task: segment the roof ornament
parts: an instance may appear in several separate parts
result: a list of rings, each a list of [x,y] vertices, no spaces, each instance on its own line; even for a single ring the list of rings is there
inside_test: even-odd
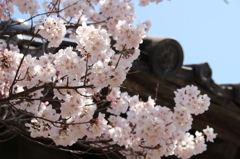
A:
[[[145,57],[148,61],[150,66],[150,72],[152,72],[156,75],[163,78],[167,78],[171,77],[176,74],[181,67],[183,62],[183,51],[181,46],[176,40],[169,38],[164,38],[151,36],[147,36],[144,40],[140,47],[141,50]]]

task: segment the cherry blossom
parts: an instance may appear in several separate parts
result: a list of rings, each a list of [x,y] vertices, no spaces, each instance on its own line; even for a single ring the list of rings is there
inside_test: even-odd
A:
[[[30,13],[31,17],[32,16],[38,13],[37,11],[40,7],[38,3],[38,1],[34,0],[21,0],[23,1],[16,0],[12,0],[13,4],[15,4],[18,8],[20,12],[24,14],[29,13]]]
[[[58,47],[62,41],[62,38],[65,36],[66,32],[66,28],[62,19],[49,17],[47,19],[43,20],[43,25],[40,24],[36,26],[35,31],[36,32],[38,32],[42,37],[47,39],[48,41],[49,39],[49,47]]]
[[[148,20],[135,26],[133,23],[136,17],[132,1],[122,0],[72,0],[44,2],[42,5],[47,13],[37,15],[37,10],[40,6],[36,0],[11,1],[7,0],[0,0],[0,20],[7,20],[13,12],[13,5],[17,6],[21,13],[29,13],[37,18],[32,35],[34,41],[34,37],[40,38],[48,47],[59,47],[67,34],[76,43],[76,47],[71,46],[63,47],[55,52],[44,52],[40,57],[34,57],[20,50],[17,46],[0,43],[0,102],[4,101],[4,107],[7,101],[8,107],[31,118],[24,125],[33,138],[42,137],[51,139],[55,145],[70,146],[77,142],[86,141],[96,142],[109,141],[96,144],[88,144],[93,147],[100,145],[107,147],[115,145],[125,149],[121,153],[128,158],[140,157],[155,158],[172,155],[185,159],[189,158],[206,150],[206,141],[212,142],[216,135],[209,126],[201,132],[197,130],[194,135],[187,132],[192,128],[193,116],[201,114],[209,109],[210,99],[207,95],[201,95],[197,87],[188,85],[175,91],[175,105],[172,110],[166,106],[159,105],[150,96],[147,101],[142,101],[138,95],[131,96],[126,92],[121,92],[121,86],[134,61],[140,54],[139,47],[147,33],[151,24]],[[163,0],[140,0],[139,5],[145,6],[152,2],[158,3]]]
[[[212,128],[208,126],[207,127],[206,129],[203,129],[203,133],[207,136],[207,141],[213,142],[213,139],[216,138],[217,134],[215,133],[214,132],[213,128]]]

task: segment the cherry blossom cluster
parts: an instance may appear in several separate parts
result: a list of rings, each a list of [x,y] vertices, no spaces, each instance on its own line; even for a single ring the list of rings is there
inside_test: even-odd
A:
[[[96,15],[96,13],[92,14],[94,15],[90,18],[97,22],[106,21],[103,25],[105,28],[106,26],[110,33],[114,34],[116,30],[116,26],[119,22],[120,21],[125,21],[125,23],[130,24],[135,20],[135,16],[134,7],[133,3],[127,2],[128,1],[112,0],[102,0],[98,3],[100,3],[100,12],[103,14],[100,14]]]
[[[12,0],[13,3],[15,3],[13,4],[17,6],[19,11],[24,14],[28,13],[32,16],[38,13],[38,11],[37,11],[40,7],[37,0],[19,0],[21,1],[17,0]]]
[[[53,0],[49,1],[44,1],[42,5],[46,12],[50,14],[55,14],[62,11],[64,17],[66,18],[70,17],[71,18],[77,18],[84,16],[88,17],[92,21],[101,22],[106,21],[103,25],[108,27],[108,29],[114,32],[115,27],[119,20],[126,20],[130,25],[134,21],[135,15],[133,3],[129,3],[132,1],[112,0],[80,0],[82,1],[74,0]],[[32,16],[37,14],[40,7],[37,0],[21,0],[23,1],[15,0],[0,0],[0,20],[8,20],[11,16],[14,11],[14,6],[16,6],[22,14],[28,14],[28,13]],[[151,2],[156,2],[157,4],[163,0],[139,0],[139,6],[147,6]],[[99,4],[99,13],[93,8]],[[62,4],[62,10],[58,7]]]
[[[0,84],[1,88],[0,93],[0,97],[8,97],[9,95],[9,88],[10,88],[12,83],[15,78],[16,73],[18,66],[19,68],[20,61],[23,56],[24,55],[16,52],[19,51],[18,48],[11,46],[10,50],[6,49],[7,45],[6,43],[2,43],[4,44],[0,44]],[[21,88],[20,88],[14,90],[17,92],[21,90]]]
[[[9,18],[12,14],[14,11],[14,9],[12,1],[8,0],[10,1],[4,0],[0,0],[0,20],[1,20],[5,21],[9,19]]]
[[[38,21],[43,23],[41,26],[40,24],[36,26],[35,31],[36,32],[38,32],[41,36],[49,41],[49,47],[58,47],[62,41],[63,38],[66,34],[66,26],[64,24],[63,20],[62,20],[58,18],[47,17],[45,20],[40,19],[42,20]]]
[[[100,113],[98,118],[94,120],[93,116],[96,112],[97,108],[97,104],[93,101],[93,97],[103,88],[107,86],[120,86],[123,81],[126,77],[127,67],[130,67],[132,62],[137,58],[139,50],[136,51],[123,58],[119,55],[110,54],[106,52],[105,58],[100,58],[92,52],[93,54],[80,56],[70,47],[63,50],[59,50],[56,54],[45,54],[37,59],[36,57],[32,57],[31,55],[23,56],[16,47],[11,46],[11,50],[7,50],[5,42],[1,46],[1,84],[2,88],[1,97],[11,97],[11,94],[18,96],[22,92],[31,90],[31,89],[39,87],[40,88],[31,93],[25,93],[24,98],[29,99],[39,99],[45,96],[43,92],[42,86],[51,83],[54,93],[53,99],[60,101],[60,113],[57,114],[51,103],[43,102],[40,100],[22,100],[18,98],[11,100],[12,105],[17,109],[28,112],[35,117],[32,121],[32,127],[30,127],[31,135],[33,137],[40,137],[40,136],[52,138],[56,144],[65,145],[71,145],[88,133],[88,137],[94,138],[101,135],[107,127],[107,120],[103,118],[105,115]],[[16,78],[15,76],[22,60],[22,64],[19,73]],[[78,132],[85,128],[85,132],[80,133]],[[101,71],[105,71],[104,75],[100,76],[103,72]],[[11,88],[13,82],[15,83],[13,88]],[[63,120],[67,125],[63,126]],[[101,33],[101,30],[95,31]],[[109,59],[107,60],[100,61],[103,59]],[[103,30],[101,34],[105,34]],[[109,47],[110,44],[105,46]],[[105,49],[104,48],[102,54],[103,54]],[[96,58],[91,58],[96,56]]]
[[[70,146],[81,140],[97,141],[101,140],[110,141],[104,146],[115,145],[126,148],[121,153],[129,158],[133,158],[139,155],[154,159],[164,156],[175,155],[184,159],[189,158],[206,150],[205,140],[212,142],[216,135],[209,126],[201,132],[198,131],[193,135],[188,132],[192,127],[193,115],[203,114],[208,109],[210,102],[208,95],[202,95],[196,86],[187,86],[174,92],[175,96],[174,100],[177,105],[172,109],[158,105],[150,96],[146,102],[140,100],[137,95],[131,97],[125,92],[120,92],[120,87],[132,65],[133,61],[138,58],[140,53],[139,46],[151,24],[147,21],[136,26],[131,25],[135,18],[134,7],[132,1],[120,0],[69,0],[63,1],[53,0],[49,2],[44,2],[43,7],[48,12],[36,21],[34,36],[40,36],[48,42],[48,47],[59,47],[67,32],[67,28],[71,28],[71,38],[76,41],[77,46],[60,49],[55,53],[45,53],[38,58],[26,53],[21,53],[17,46],[8,45],[4,42],[0,44],[0,102],[8,103],[13,109],[33,118],[25,125],[32,137],[43,137],[52,139],[56,145]],[[6,19],[7,12],[13,12],[11,6],[16,5],[21,12],[35,15],[39,6],[35,0],[13,1],[0,1],[0,5],[7,9],[0,9],[0,19]],[[151,2],[160,2],[160,0],[154,1],[150,0],[140,0],[140,5],[144,6]]]
[[[108,119],[110,123],[106,137],[111,138],[117,144],[133,150],[147,157],[145,158],[159,158],[163,156],[175,155],[181,158],[189,158],[194,155],[201,153],[206,150],[206,146],[204,136],[205,135],[207,136],[207,140],[212,142],[216,135],[213,131],[213,129],[208,127],[201,132],[196,131],[195,136],[187,132],[191,127],[193,121],[192,116],[197,111],[189,111],[196,101],[190,100],[195,98],[200,100],[199,103],[201,103],[198,109],[202,109],[201,114],[210,106],[208,95],[204,95],[204,99],[197,88],[198,87],[188,85],[184,88],[180,89],[175,92],[176,97],[175,98],[176,105],[173,110],[159,105],[156,105],[154,100],[149,97],[148,102],[139,101],[139,97],[137,96],[130,97],[127,93],[121,93],[119,87],[113,87],[107,98],[107,100],[111,101],[111,106],[107,111],[112,114]],[[179,106],[179,103],[188,101],[189,104]],[[126,113],[128,117],[124,118],[119,116],[122,113]]]
[[[16,6],[21,13],[24,14],[28,14],[28,13],[32,16],[37,14],[40,7],[37,0],[0,0],[0,21],[5,21],[9,19],[12,15],[14,12],[14,6]]]
[[[210,102],[210,100],[207,95],[199,95],[200,92],[197,87],[192,87],[188,86],[185,88],[180,89],[176,92],[174,92],[176,96],[174,99],[176,104],[176,109],[180,108],[181,109],[183,107],[187,108],[187,112],[188,111],[192,114],[199,115],[197,114],[201,114],[205,111],[208,110],[208,106]]]
[[[119,51],[123,46],[126,49],[137,48],[139,47],[139,43],[142,43],[142,40],[145,35],[145,28],[142,23],[137,27],[128,25],[126,22],[127,21],[119,21],[117,25],[116,26],[116,31],[118,36],[114,37],[116,41],[116,44],[114,45]]]
[[[139,6],[146,6],[151,2],[155,2],[157,4],[163,1],[164,0],[139,0]]]
[[[181,158],[189,158],[206,150],[204,135],[206,135],[208,141],[212,141],[216,136],[211,128],[207,127],[203,132],[196,132],[195,137],[187,132],[191,127],[193,119],[191,114],[200,114],[207,110],[210,104],[209,99],[206,95],[200,95],[200,91],[194,86],[187,86],[175,92],[176,97],[174,98],[176,105],[173,110],[155,104],[155,101],[149,97],[147,102],[140,101],[138,96],[130,97],[126,92],[122,93],[119,88],[120,82],[115,88],[115,84],[108,83],[110,91],[105,100],[112,102],[107,110],[110,115],[107,119],[104,114],[100,113],[96,113],[98,106],[94,99],[95,94],[100,92],[100,90],[96,92],[95,83],[91,80],[86,80],[89,75],[85,74],[87,70],[92,72],[97,79],[97,74],[101,74],[102,69],[93,69],[95,64],[101,67],[100,60],[93,60],[88,65],[87,61],[91,61],[91,56],[78,56],[70,46],[64,50],[60,50],[55,54],[46,54],[37,59],[29,55],[25,56],[23,64],[15,85],[13,94],[17,94],[29,89],[48,83],[55,83],[53,88],[54,94],[53,98],[63,102],[60,103],[60,112],[56,112],[51,103],[38,100],[23,101],[19,99],[10,100],[16,109],[26,111],[34,116],[31,122],[26,124],[29,129],[32,137],[44,137],[51,138],[56,144],[65,146],[71,145],[86,136],[90,139],[98,138],[109,139],[113,139],[112,144],[117,144],[135,152],[129,154],[124,152],[124,155],[131,156],[141,154],[150,158],[158,158],[162,156],[175,155]],[[16,72],[19,63],[23,56],[16,47],[12,46],[10,50],[6,49],[6,44],[1,44],[1,50],[2,54],[1,58],[1,80],[3,85],[6,89],[1,93],[2,97],[7,97],[10,87],[9,76],[7,73],[10,70]],[[27,99],[37,99],[44,97],[43,88],[28,94]],[[126,62],[131,59],[129,54],[129,58],[125,57],[121,61]],[[120,114],[127,114],[125,118],[121,117]],[[114,54],[109,61],[114,61]],[[114,69],[107,70],[114,73]],[[94,117],[94,114],[98,114],[98,117]],[[112,80],[110,75],[107,79]],[[70,88],[75,86],[75,90]],[[94,87],[86,88],[91,85]],[[105,76],[106,81],[108,76]]]
[[[74,17],[79,14],[83,13],[87,15],[91,14],[90,12],[92,8],[91,5],[88,0],[84,0],[80,1],[76,0],[70,0],[66,1],[62,3],[64,8],[65,8],[64,12],[64,16],[67,17]],[[98,1],[95,1],[95,5],[96,3]],[[94,2],[93,0],[92,2]]]
[[[53,14],[53,15],[59,12],[59,10],[57,6],[59,6],[61,1],[63,0],[51,0],[50,2],[48,1],[44,1],[42,4],[42,6],[46,13],[47,12],[49,14]]]

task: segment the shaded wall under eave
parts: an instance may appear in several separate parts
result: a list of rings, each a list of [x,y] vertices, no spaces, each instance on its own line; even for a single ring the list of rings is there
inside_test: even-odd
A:
[[[202,130],[208,125],[214,128],[215,131],[218,135],[214,143],[208,143],[207,151],[202,154],[192,157],[198,159],[202,158],[207,159],[217,158],[220,159],[240,159],[240,85],[219,85],[215,84],[211,77],[212,73],[211,69],[207,63],[182,66],[183,58],[183,52],[179,43],[173,39],[167,39],[156,37],[147,37],[141,46],[141,55],[134,63],[130,73],[123,85],[125,90],[129,92],[131,95],[138,94],[145,102],[150,95],[153,98],[157,98],[157,104],[164,106],[173,107],[174,103],[173,99],[175,90],[188,85],[195,85],[201,90],[201,94],[207,94],[211,99],[211,105],[208,111],[203,114],[194,117],[193,130]]]

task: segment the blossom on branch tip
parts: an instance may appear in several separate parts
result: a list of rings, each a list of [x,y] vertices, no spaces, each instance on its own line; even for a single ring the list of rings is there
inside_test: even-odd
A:
[[[216,132],[215,134],[213,129],[214,128],[212,128],[208,126],[207,127],[206,129],[203,129],[203,133],[206,135],[207,139],[207,141],[213,142],[213,139],[215,139],[217,135]]]

